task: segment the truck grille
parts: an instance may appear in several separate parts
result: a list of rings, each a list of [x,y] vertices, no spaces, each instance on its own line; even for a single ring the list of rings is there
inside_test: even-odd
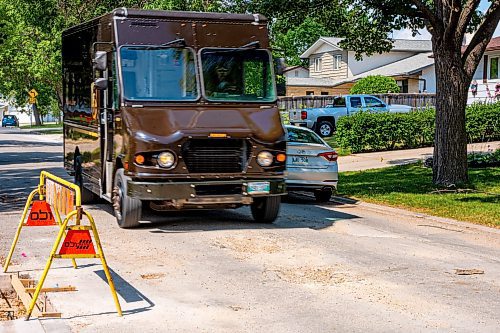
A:
[[[182,156],[187,168],[190,173],[238,173],[244,171],[251,153],[250,146],[245,140],[241,139],[191,139],[182,146]]]

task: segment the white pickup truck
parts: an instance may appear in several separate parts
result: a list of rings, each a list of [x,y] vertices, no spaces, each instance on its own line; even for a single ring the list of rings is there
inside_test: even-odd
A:
[[[375,96],[365,95],[346,95],[334,99],[333,103],[323,108],[309,108],[298,110],[289,110],[289,120],[291,125],[306,127],[313,130],[324,138],[332,135],[339,117],[343,116],[347,116],[362,110],[370,110],[376,112],[409,112],[414,108],[406,105],[388,105]]]

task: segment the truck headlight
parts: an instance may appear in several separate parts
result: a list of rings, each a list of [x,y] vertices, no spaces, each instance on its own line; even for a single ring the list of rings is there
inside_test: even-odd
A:
[[[159,165],[160,166],[164,168],[171,168],[175,163],[175,156],[173,153],[169,152],[163,152],[158,155],[157,161]]]
[[[261,151],[257,156],[257,161],[259,165],[265,167],[270,166],[273,162],[273,156],[270,152],[266,151]]]

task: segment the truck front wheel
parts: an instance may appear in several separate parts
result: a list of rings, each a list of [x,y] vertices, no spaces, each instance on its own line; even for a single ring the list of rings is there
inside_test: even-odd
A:
[[[322,137],[328,137],[332,135],[334,130],[334,128],[333,124],[329,121],[324,120],[317,123],[316,130],[316,132]]]
[[[256,222],[263,223],[273,223],[276,219],[278,215],[280,207],[280,203],[281,199],[280,196],[275,196],[271,197],[256,197],[251,205],[251,209],[252,215]]]
[[[142,212],[142,204],[141,200],[129,197],[127,194],[127,179],[130,177],[124,176],[124,169],[118,169],[115,175],[113,193],[113,204],[114,212],[118,225],[122,228],[133,228],[139,226]]]

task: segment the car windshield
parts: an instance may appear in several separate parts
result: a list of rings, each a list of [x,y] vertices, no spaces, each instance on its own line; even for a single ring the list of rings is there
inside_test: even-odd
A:
[[[214,49],[210,48],[201,50],[201,60],[203,71],[203,77],[205,93],[205,97],[210,101],[274,102],[277,98],[276,91],[271,69],[270,55],[267,50],[251,49]]]
[[[14,120],[15,118],[15,117],[11,115],[7,115],[4,117],[8,120]]]
[[[287,142],[303,143],[324,144],[322,140],[314,133],[309,131],[293,128],[288,127],[286,130],[287,130]]]
[[[126,46],[120,48],[121,68],[124,90],[124,98],[128,100],[157,101],[192,101],[197,100],[199,96],[196,78],[196,68],[194,60],[194,52],[190,49],[184,48],[140,46]]]

